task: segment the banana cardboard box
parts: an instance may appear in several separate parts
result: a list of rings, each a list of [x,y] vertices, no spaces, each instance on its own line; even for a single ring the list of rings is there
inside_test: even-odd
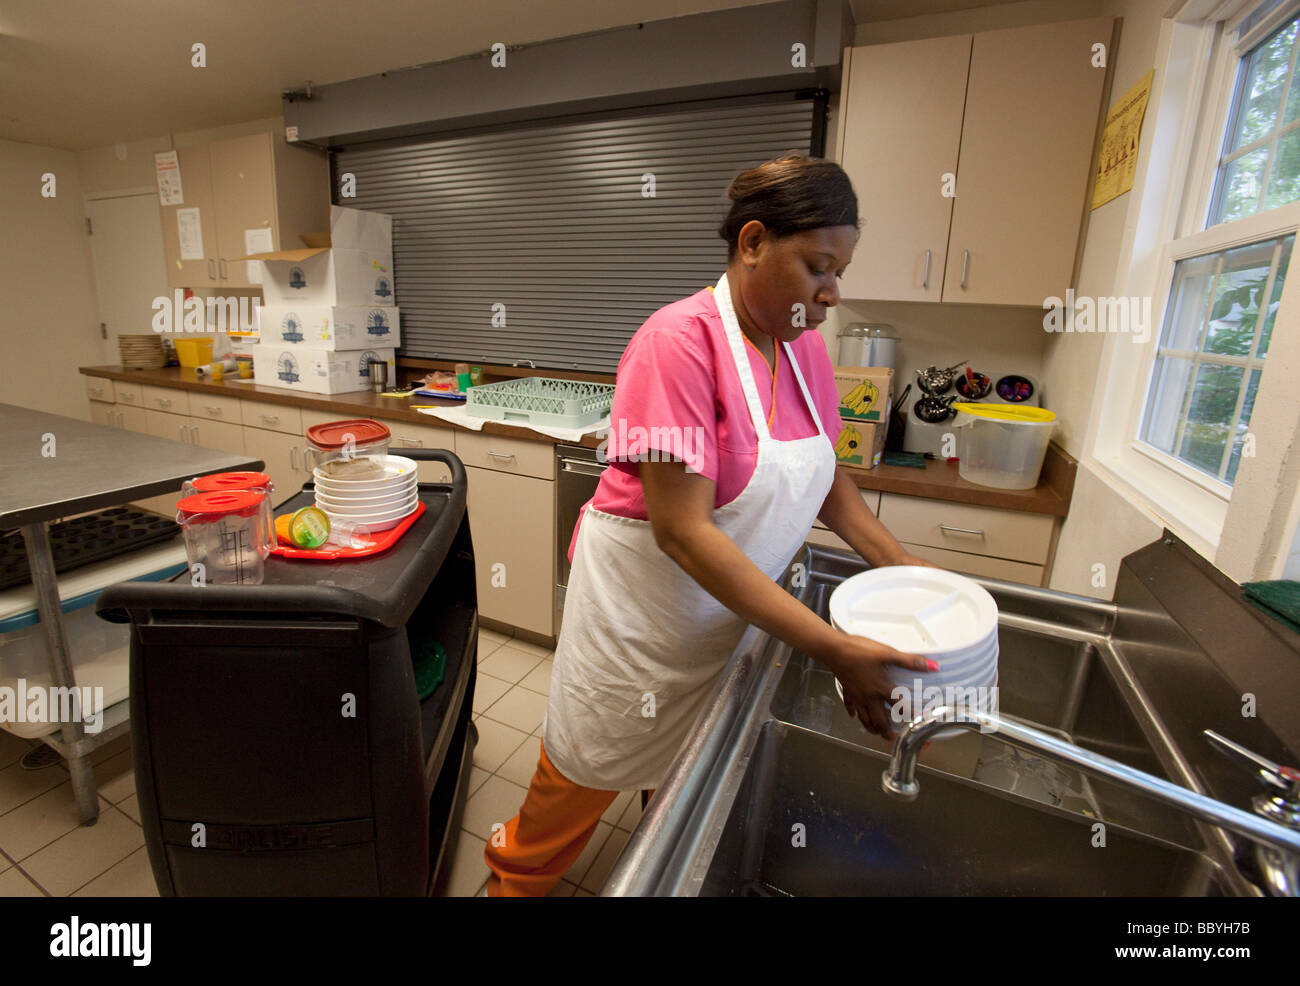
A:
[[[888,412],[892,390],[893,369],[889,367],[836,367],[833,372],[840,404],[839,408],[840,418],[854,421],[878,423],[883,426],[887,423]]]
[[[848,467],[868,470],[873,468],[881,462],[887,429],[887,423],[872,423],[845,419],[841,419],[842,428],[835,445],[837,463]]]

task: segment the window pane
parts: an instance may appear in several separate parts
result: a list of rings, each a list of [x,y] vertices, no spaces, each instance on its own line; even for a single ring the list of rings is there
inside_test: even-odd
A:
[[[1297,24],[1293,20],[1256,48],[1249,58],[1241,108],[1238,113],[1237,123],[1229,149],[1234,150],[1265,136],[1277,127],[1283,88],[1287,78],[1292,48],[1296,36]]]
[[[1263,209],[1272,209],[1300,199],[1300,129],[1295,129],[1280,137],[1277,144],[1263,205]]]
[[[1275,240],[1228,251],[1224,256],[1223,268],[1215,288],[1215,297],[1206,334],[1203,351],[1222,355],[1249,356],[1262,296],[1267,283]]]
[[[1263,326],[1257,355],[1262,357],[1267,354],[1269,344],[1284,282],[1295,237],[1291,235],[1282,240],[1282,246],[1277,275],[1270,296],[1268,307]]]
[[[1242,218],[1257,211],[1261,184],[1268,155],[1268,148],[1260,148],[1229,163],[1221,177],[1221,202],[1214,223]]]
[[[1202,364],[1197,373],[1189,407],[1181,444],[1177,453],[1179,458],[1217,477],[1224,449],[1228,442],[1230,430],[1234,424],[1234,414],[1243,376],[1243,367]]]
[[[1229,484],[1236,475],[1262,370],[1266,344],[1253,353],[1256,331],[1271,332],[1296,236],[1289,235],[1182,260],[1176,264],[1139,438],[1143,441]],[[1268,290],[1268,305],[1262,302]]]
[[[1300,131],[1282,132],[1282,128],[1300,117],[1300,87],[1294,86],[1294,59],[1300,40],[1300,18],[1293,17],[1241,59],[1238,84],[1225,135],[1208,225],[1244,218],[1261,209],[1272,209],[1300,199]]]
[[[1219,260],[1218,253],[1194,258],[1179,262],[1175,270],[1172,289],[1172,301],[1161,342],[1161,349],[1196,351],[1207,312],[1209,298]]]
[[[1228,483],[1234,483],[1241,456],[1245,436],[1249,429],[1249,424],[1261,374],[1260,370],[1252,370],[1247,387],[1247,391],[1233,441],[1233,446],[1225,478]]]

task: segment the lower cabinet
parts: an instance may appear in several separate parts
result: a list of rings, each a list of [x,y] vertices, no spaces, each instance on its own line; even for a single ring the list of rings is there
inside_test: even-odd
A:
[[[269,476],[274,487],[273,505],[278,506],[298,493],[310,477],[310,471],[306,467],[306,455],[307,441],[304,437],[284,432],[244,426],[242,430],[244,454],[264,462],[263,471]],[[211,422],[204,422],[203,429],[211,428]]]
[[[550,637],[554,631],[555,483],[551,481],[466,465],[469,518],[474,551],[479,612],[483,617]]]
[[[1045,585],[1057,534],[1056,520],[1053,516],[903,495],[886,493],[879,495],[878,507],[872,508],[884,525],[908,552],[953,571],[1033,585]],[[847,544],[835,534],[817,525],[810,533],[807,542],[848,550]]]

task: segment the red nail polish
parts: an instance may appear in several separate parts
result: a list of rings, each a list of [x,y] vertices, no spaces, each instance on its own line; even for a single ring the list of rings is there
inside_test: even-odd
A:
[[[935,661],[931,659],[927,659],[927,670],[931,671],[935,671],[939,670],[939,665]]]

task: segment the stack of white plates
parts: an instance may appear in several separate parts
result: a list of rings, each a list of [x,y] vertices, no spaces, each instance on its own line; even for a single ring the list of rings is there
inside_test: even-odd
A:
[[[898,566],[870,570],[845,580],[831,595],[829,607],[832,626],[845,632],[879,641],[903,652],[922,655],[936,662],[940,670],[929,672],[891,666],[887,669],[896,686],[906,692],[893,705],[900,725],[937,705],[956,705],[968,711],[995,711],[999,647],[997,606],[991,595],[975,581],[948,571],[924,567]],[[939,736],[959,734],[961,730],[944,730]]]
[[[161,337],[155,334],[127,334],[118,336],[119,349],[122,367],[132,369],[152,369],[161,368],[167,363]]]
[[[370,533],[389,530],[417,509],[419,501],[417,464],[408,458],[392,455],[357,458],[372,459],[383,468],[383,475],[364,479],[333,478],[319,466],[314,470],[316,506],[326,513],[333,525],[341,522],[355,526],[363,524]]]

